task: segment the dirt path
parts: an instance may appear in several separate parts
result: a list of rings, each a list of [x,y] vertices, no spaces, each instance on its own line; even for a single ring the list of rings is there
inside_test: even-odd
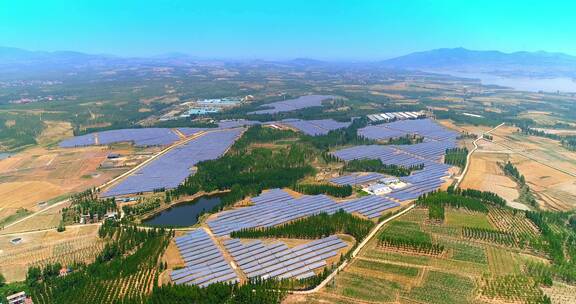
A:
[[[221,129],[202,131],[191,136],[183,140],[177,142],[166,148],[150,158],[126,172],[103,184],[96,188],[101,191],[119,182],[125,178],[136,172],[143,167],[147,165],[162,155],[166,153],[175,148],[188,143],[208,133],[212,132],[216,132],[223,131]],[[8,228],[24,221],[28,220],[53,208],[70,202],[69,198],[55,203],[43,209],[16,221],[9,224],[4,227],[4,229]]]
[[[413,209],[416,205],[412,204],[402,211],[394,215],[378,224],[358,246],[352,253],[350,259],[345,261],[325,279],[318,285],[314,289],[302,291],[292,291],[291,294],[312,294],[318,292],[328,284],[339,272],[344,270],[352,261],[377,233],[384,225],[400,216]]]
[[[484,134],[488,134],[492,132],[498,128],[504,125],[504,123],[501,123],[501,124],[489,130],[473,141],[474,148],[468,153],[465,167],[460,176],[456,177],[457,183],[456,181],[455,188],[458,188],[461,182],[464,178],[470,166],[471,157],[472,155],[478,148],[477,142],[482,139],[484,138]]]
[[[224,258],[230,265],[235,272],[237,276],[239,279],[240,283],[243,283],[248,281],[248,279],[241,269],[237,266],[232,257],[229,253],[222,242],[215,236],[209,228],[205,228],[205,230],[209,235],[211,238],[213,242],[218,248],[222,254]]]
[[[10,227],[27,220],[34,217],[39,214],[43,213],[53,208],[69,202],[71,201],[68,199],[66,199],[59,202],[53,204],[43,209],[32,214],[15,221],[5,226],[2,230],[4,230]],[[2,235],[1,229],[0,231],[0,235]],[[50,230],[52,229],[47,229]]]

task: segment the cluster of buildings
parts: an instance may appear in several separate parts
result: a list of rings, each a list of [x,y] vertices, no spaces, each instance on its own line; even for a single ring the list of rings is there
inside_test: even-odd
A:
[[[387,122],[397,120],[414,119],[425,118],[426,114],[421,111],[417,111],[419,112],[389,112],[376,114],[372,114],[367,116],[370,121],[375,122]]]
[[[364,191],[370,194],[377,195],[382,195],[390,193],[394,190],[403,189],[407,184],[398,178],[394,177],[386,177],[380,179],[375,182],[373,182],[363,185],[363,191]]]
[[[251,94],[243,97],[231,97],[207,99],[186,102],[179,105],[177,110],[171,111],[162,116],[159,120],[162,121],[172,120],[180,118],[187,118],[196,115],[203,115],[220,112],[224,109],[236,106],[242,103],[254,100],[254,98]]]

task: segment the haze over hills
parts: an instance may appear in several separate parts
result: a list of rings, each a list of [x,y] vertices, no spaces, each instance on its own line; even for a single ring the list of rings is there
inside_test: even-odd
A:
[[[427,71],[449,71],[475,73],[484,73],[508,76],[559,77],[576,77],[576,56],[542,51],[536,52],[522,52],[506,53],[498,51],[479,51],[462,48],[443,48],[427,51],[417,52],[378,62],[351,63],[322,61],[311,58],[296,58],[291,60],[281,61],[253,60],[251,62],[279,62],[290,65],[299,66],[337,65],[341,64],[376,65],[383,68],[400,69],[411,69]],[[0,67],[7,68],[33,68],[38,70],[42,68],[51,67],[61,69],[91,66],[114,65],[145,63],[180,64],[212,59],[198,57],[182,53],[172,52],[149,57],[123,57],[100,54],[90,54],[72,51],[57,51],[53,52],[39,51],[31,51],[17,48],[5,47],[0,47]]]
[[[537,52],[523,52],[505,53],[498,51],[480,51],[470,50],[463,48],[443,48],[434,50],[421,52],[417,52],[383,61],[382,66],[391,68],[406,69],[431,70],[445,70],[465,72],[480,72],[503,75],[557,76],[565,76],[572,77],[576,76],[576,57],[560,53],[554,53],[541,51]]]

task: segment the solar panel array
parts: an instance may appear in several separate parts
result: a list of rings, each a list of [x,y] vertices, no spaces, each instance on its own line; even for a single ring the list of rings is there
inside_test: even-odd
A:
[[[120,183],[111,188],[101,196],[107,197],[150,191],[162,188],[175,188],[187,178],[192,172],[191,167],[202,161],[215,159],[224,154],[227,149],[231,146],[241,133],[242,129],[227,129],[207,133],[183,145],[177,147],[160,156],[156,159],[135,173],[129,176]]]
[[[327,134],[330,131],[348,127],[352,122],[339,122],[332,119],[314,120],[287,119],[281,121],[281,123],[297,129],[302,132],[308,135],[314,136]]]
[[[224,241],[225,246],[233,258],[248,278],[253,278],[260,277],[265,279],[270,278],[286,279],[291,278],[301,279],[311,277],[315,275],[314,270],[321,268],[327,265],[326,260],[338,255],[338,250],[347,246],[347,244],[334,235],[291,248],[282,242],[276,242],[269,244],[265,244],[259,240],[255,240],[247,243],[243,243],[238,239],[232,239]]]
[[[397,199],[401,201],[405,200],[416,199],[421,195],[438,189],[444,182],[442,178],[448,175],[447,171],[451,167],[448,165],[430,162],[431,163],[426,163],[424,170],[418,171],[406,177],[399,178],[410,185],[406,187],[388,194],[388,197]]]
[[[279,101],[262,105],[262,107],[270,108],[272,109],[266,109],[250,112],[247,114],[272,114],[282,112],[286,112],[312,107],[322,106],[322,101],[333,98],[333,96],[319,95],[306,95],[294,99]]]
[[[60,143],[60,147],[74,147],[94,145],[105,145],[122,142],[132,142],[137,146],[155,146],[168,145],[180,139],[178,135],[168,128],[139,128],[135,129],[123,129],[103,131],[75,137],[65,140]]]
[[[216,218],[208,220],[207,223],[216,236],[224,236],[233,231],[237,231],[245,228],[266,227],[271,227],[297,219],[319,214],[324,212],[332,214],[341,209],[350,212],[357,212],[370,218],[376,218],[386,210],[400,205],[383,197],[375,196],[369,196],[354,200],[339,203],[324,195],[305,195],[299,198],[295,198],[284,191],[276,189],[266,192],[259,196],[252,199],[254,205],[226,211],[220,212]]]
[[[66,139],[60,142],[59,146],[63,148],[81,147],[95,145],[96,143],[95,135],[93,132],[92,134],[88,134],[74,137]]]
[[[456,138],[459,134],[457,132],[451,131],[444,128],[432,120],[430,119],[421,119],[417,120],[400,120],[389,123],[381,124],[382,125],[368,126],[358,130],[358,134],[367,138],[377,140],[386,140],[392,138],[401,137],[410,134],[416,134],[424,137],[430,140],[437,140],[442,141]]]
[[[405,132],[405,134],[418,134],[425,137],[424,142],[412,145],[377,145],[357,146],[340,150],[332,154],[345,161],[360,159],[379,159],[385,164],[392,164],[406,167],[423,164],[425,168],[414,172],[409,176],[399,178],[410,185],[402,189],[396,190],[386,196],[400,200],[414,199],[425,193],[435,190],[443,184],[443,178],[447,176],[450,166],[439,162],[447,149],[456,147],[458,133],[446,129],[429,119],[422,120],[410,120],[398,121],[388,124],[364,128],[364,136],[374,139],[382,139],[397,131]],[[344,176],[331,180],[336,183],[352,183],[356,176]]]
[[[205,128],[194,128],[186,127],[185,127],[178,128],[178,132],[179,131],[187,137],[198,133],[204,131],[209,130],[211,129]]]
[[[205,230],[201,228],[188,233],[181,237],[175,239],[176,245],[187,267],[180,269],[174,270],[170,273],[172,281],[176,284],[186,284],[204,287],[214,283],[223,282],[235,283],[239,281],[237,274],[231,266],[225,259],[221,251]]]
[[[221,128],[233,128],[245,126],[250,126],[260,124],[262,123],[258,121],[246,120],[242,119],[238,119],[236,120],[223,120],[218,122],[218,127]]]
[[[385,175],[378,173],[365,173],[367,174],[359,173],[352,173],[352,174],[340,176],[335,178],[330,179],[330,183],[331,182],[338,185],[355,185],[362,184],[378,180],[386,177]]]
[[[387,112],[385,113],[367,115],[368,119],[371,121],[386,121],[398,119],[402,120],[403,119],[417,119],[425,115],[421,112]]]

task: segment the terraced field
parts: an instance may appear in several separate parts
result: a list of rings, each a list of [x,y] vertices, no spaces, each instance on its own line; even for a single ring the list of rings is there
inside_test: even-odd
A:
[[[501,301],[535,301],[541,298],[545,291],[534,287],[523,273],[525,265],[542,259],[518,250],[512,250],[501,247],[498,243],[476,241],[464,239],[460,231],[466,227],[481,229],[485,228],[496,229],[491,223],[489,216],[504,215],[503,222],[499,225],[503,230],[507,221],[518,220],[511,211],[493,211],[494,215],[489,215],[456,209],[449,210],[454,221],[441,224],[431,224],[427,222],[427,209],[416,208],[401,217],[384,226],[383,233],[410,239],[436,242],[443,245],[445,253],[441,255],[429,255],[386,247],[380,247],[374,239],[353,262],[320,292],[306,297],[298,296],[290,296],[285,302],[290,303],[442,303],[495,303]],[[495,290],[503,284],[503,280],[507,280],[507,293]],[[520,225],[521,229],[529,227]]]

